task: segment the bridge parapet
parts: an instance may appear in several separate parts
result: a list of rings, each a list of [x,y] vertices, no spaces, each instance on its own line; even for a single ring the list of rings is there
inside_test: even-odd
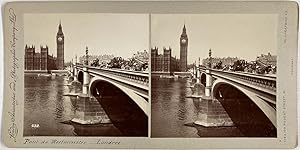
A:
[[[117,77],[121,79],[124,79],[129,81],[132,82],[142,85],[147,86],[149,85],[149,77],[148,73],[137,72],[121,70],[107,69],[103,69],[105,68],[100,69],[95,67],[89,67],[89,70],[92,71],[100,71],[101,73],[108,74],[112,76]]]
[[[214,77],[217,77],[236,82],[240,84],[247,85],[245,86],[251,87],[255,89],[258,89],[272,95],[276,95],[276,76],[262,75],[258,74],[254,74],[241,72],[237,72],[225,71],[214,69],[209,69]],[[207,70],[207,68],[200,68],[201,73],[202,72],[206,72],[204,71]]]
[[[146,90],[148,90],[149,82],[149,73],[137,71],[133,71],[118,69],[110,69],[94,67],[88,66],[88,72],[95,74],[100,74],[105,75],[110,78],[114,78],[113,79],[126,81],[132,83],[141,88],[143,88]],[[81,65],[78,65],[75,67],[83,69],[82,68],[84,67]]]

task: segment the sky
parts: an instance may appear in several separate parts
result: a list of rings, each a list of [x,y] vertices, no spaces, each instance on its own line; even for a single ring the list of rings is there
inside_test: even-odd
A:
[[[255,60],[258,55],[271,53],[273,55],[277,55],[277,15],[273,14],[178,14],[174,15],[170,14],[151,14],[151,47],[157,46],[159,49],[159,53],[162,53],[163,47],[172,47],[172,56],[180,57],[180,44],[179,42],[184,23],[186,25],[188,40],[188,64],[195,62],[200,56],[200,59],[207,58],[209,49],[212,49],[212,57],[238,57],[248,61]]]
[[[60,14],[44,14],[24,14],[24,43],[28,45],[35,45],[36,51],[40,52],[40,45],[48,45],[50,54],[56,55],[57,51],[56,40],[56,35],[58,30],[59,22],[61,22],[63,31],[65,38],[65,43],[64,47],[65,51],[65,62],[69,62],[73,58],[75,62],[75,55],[80,56],[85,55],[85,47],[88,46],[89,50],[89,54],[94,55],[112,54],[115,56],[120,56],[124,58],[128,58],[138,51],[149,50],[149,14],[112,14],[88,13],[68,14],[64,13]]]
[[[180,58],[180,45],[179,41],[184,23],[187,29],[187,34],[189,39],[188,48],[188,64],[192,63],[200,57],[202,59],[208,57],[208,50],[211,49],[213,57],[238,57],[247,60],[254,60],[258,55],[270,53],[276,55],[277,49],[277,15],[273,14],[151,14],[151,47],[157,46],[161,54],[163,47],[171,47],[173,56]],[[81,56],[85,54],[85,47],[88,46],[89,50],[89,54],[94,55],[112,54],[115,56],[120,56],[124,58],[128,58],[138,51],[149,50],[149,14],[114,14],[88,13],[66,14],[68,13],[54,14],[24,14],[24,43],[30,45],[35,45],[36,51],[40,50],[40,45],[48,45],[50,54],[56,55],[56,36],[58,29],[59,22],[61,22],[65,39],[65,62],[71,61],[76,55]]]

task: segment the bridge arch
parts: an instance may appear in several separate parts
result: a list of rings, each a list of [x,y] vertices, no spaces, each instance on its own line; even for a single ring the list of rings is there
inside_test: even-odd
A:
[[[100,76],[96,76],[91,79],[89,86],[89,94],[97,98],[102,107],[114,125],[125,135],[139,135],[143,136],[148,134],[148,108],[147,101],[142,97],[136,93],[132,90],[120,84],[116,81]]]
[[[223,79],[217,78],[214,82],[212,86],[212,95],[213,99],[218,98],[216,99],[220,98],[220,92],[221,88],[226,89],[224,90],[231,88],[239,91],[246,96],[260,109],[273,125],[276,129],[277,125],[276,116],[276,109],[274,108],[270,105],[264,100],[262,99],[253,92],[254,91],[250,89],[237,84],[238,83],[231,82]],[[230,93],[230,95],[234,95],[234,93]],[[221,95],[223,98],[224,96],[223,94],[223,96]],[[249,113],[251,113],[250,111]]]
[[[132,90],[120,84],[116,81],[99,76],[96,76],[91,79],[89,86],[89,94],[95,94],[92,92],[94,92],[96,84],[100,82],[103,84],[106,83],[106,84],[110,84],[116,87],[124,93],[136,103],[142,110],[145,114],[146,115],[148,116],[149,112],[148,110],[148,106],[147,102],[144,98],[137,94]]]
[[[78,71],[78,73],[77,78],[80,83],[83,84],[83,77],[84,79],[83,71],[79,70],[81,71]]]

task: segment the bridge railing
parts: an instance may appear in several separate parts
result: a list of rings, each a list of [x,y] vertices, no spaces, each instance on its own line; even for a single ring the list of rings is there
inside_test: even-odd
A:
[[[121,79],[138,84],[142,86],[144,86],[148,87],[149,83],[149,73],[145,72],[138,71],[134,71],[119,69],[111,69],[95,67],[88,66],[88,70],[89,72],[105,74],[111,77],[112,78],[116,78]],[[77,67],[81,68],[84,66],[78,65],[77,66]]]
[[[230,80],[233,80],[245,83],[249,85],[252,85],[265,89],[264,91],[269,91],[268,93],[277,95],[276,94],[276,76],[270,76],[257,74],[253,74],[240,72],[224,71],[215,69],[208,69],[210,70],[212,75],[221,77],[222,78],[226,78]],[[200,68],[200,70],[204,71],[208,68]]]

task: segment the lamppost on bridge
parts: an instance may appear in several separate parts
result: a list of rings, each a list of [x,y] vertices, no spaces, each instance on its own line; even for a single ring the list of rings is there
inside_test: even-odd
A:
[[[72,74],[74,71],[73,65],[74,67],[73,62],[73,57],[70,64],[70,69]]]
[[[90,78],[90,76],[88,72],[88,48],[86,45],[86,51],[85,64],[83,68],[84,73],[83,84],[83,91],[82,89],[83,94],[88,95],[88,90]]]
[[[90,64],[88,62],[88,47],[86,45],[86,50],[85,61],[85,65],[86,65]]]
[[[196,64],[196,60],[193,64],[193,70],[194,78],[197,78],[197,72],[196,69],[197,71]]]
[[[77,55],[75,55],[75,65],[77,65]]]
[[[212,55],[211,49],[209,49],[209,60],[208,67],[211,68],[212,68],[212,59],[211,55]]]

